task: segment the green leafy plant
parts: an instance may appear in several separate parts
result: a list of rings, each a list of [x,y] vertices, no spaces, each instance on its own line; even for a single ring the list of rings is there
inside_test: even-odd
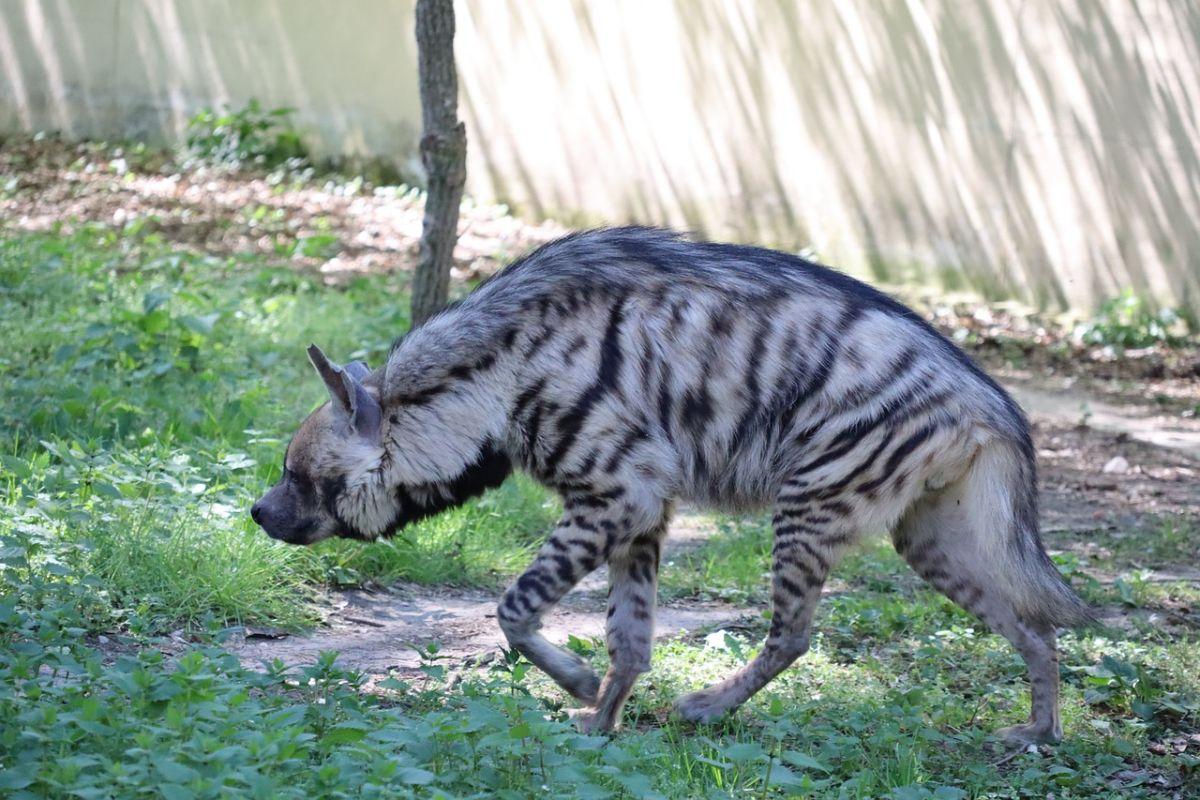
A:
[[[257,100],[252,100],[238,110],[202,108],[189,121],[186,136],[188,156],[204,163],[230,167],[256,166],[270,168],[286,165],[296,167],[308,164],[309,154],[300,136],[292,126],[291,116],[295,110],[288,108],[263,109]]]
[[[1119,711],[1127,710],[1147,721],[1151,721],[1160,716],[1182,718],[1196,713],[1199,708],[1194,700],[1165,689],[1158,675],[1151,669],[1106,655],[1098,664],[1073,668],[1069,671],[1077,676],[1085,688],[1085,702]]]
[[[1160,344],[1173,345],[1183,338],[1185,322],[1177,311],[1166,307],[1155,312],[1148,302],[1128,288],[1118,296],[1105,301],[1096,317],[1089,322],[1076,327],[1075,336],[1078,341],[1090,345],[1104,345],[1126,348],[1137,348]]]

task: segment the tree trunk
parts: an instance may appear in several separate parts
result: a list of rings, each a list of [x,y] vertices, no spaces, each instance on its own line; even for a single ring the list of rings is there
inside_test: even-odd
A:
[[[466,135],[464,126],[457,118],[457,82],[453,46],[455,20],[452,0],[417,0],[415,13],[423,126],[420,151],[427,178],[426,202],[418,262],[414,276],[411,313],[413,326],[418,326],[446,304],[453,251],[457,240],[457,225],[465,178]]]

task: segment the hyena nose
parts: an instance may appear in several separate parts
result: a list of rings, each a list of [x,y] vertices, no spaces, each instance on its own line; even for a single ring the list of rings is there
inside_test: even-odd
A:
[[[256,502],[252,506],[250,513],[252,518],[255,523],[261,526],[262,525],[260,504]]]

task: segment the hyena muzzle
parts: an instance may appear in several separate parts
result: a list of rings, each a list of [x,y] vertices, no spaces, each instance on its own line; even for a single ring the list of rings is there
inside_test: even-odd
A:
[[[762,649],[747,666],[721,683],[683,697],[675,708],[686,720],[709,721],[740,705],[807,650],[814,611],[829,570],[863,531],[889,530],[898,551],[924,579],[1013,643],[1028,665],[1032,686],[1031,720],[1002,733],[1017,742],[1060,739],[1056,627],[1086,623],[1089,611],[1066,585],[1039,542],[1034,449],[1023,414],[1003,389],[909,309],[864,284],[800,258],[757,248],[688,241],[658,229],[621,228],[574,234],[538,249],[396,342],[382,368],[371,372],[360,361],[339,368],[313,346],[309,355],[331,398],[303,422],[287,448],[282,478],[252,509],[253,518],[274,538],[305,545],[334,535],[371,541],[475,496],[520,469],[561,494],[564,514],[532,564],[505,593],[497,617],[509,643],[586,705],[576,717],[584,730],[612,730],[638,675],[649,670],[660,551],[675,500],[721,509],[773,508],[772,624]],[[612,662],[602,681],[582,659],[545,640],[540,621],[574,584],[603,563],[609,568],[607,643]]]

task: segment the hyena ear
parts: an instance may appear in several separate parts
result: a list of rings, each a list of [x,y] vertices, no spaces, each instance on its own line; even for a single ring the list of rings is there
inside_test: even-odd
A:
[[[364,361],[353,361],[345,365],[344,370],[352,376],[357,381],[362,382],[370,373],[370,368]]]
[[[344,368],[332,363],[315,344],[308,348],[309,358],[328,389],[335,417],[342,420],[352,432],[374,443],[378,443],[380,439],[382,412],[380,404],[364,387],[360,377],[369,374],[369,370],[363,362],[353,362]]]

